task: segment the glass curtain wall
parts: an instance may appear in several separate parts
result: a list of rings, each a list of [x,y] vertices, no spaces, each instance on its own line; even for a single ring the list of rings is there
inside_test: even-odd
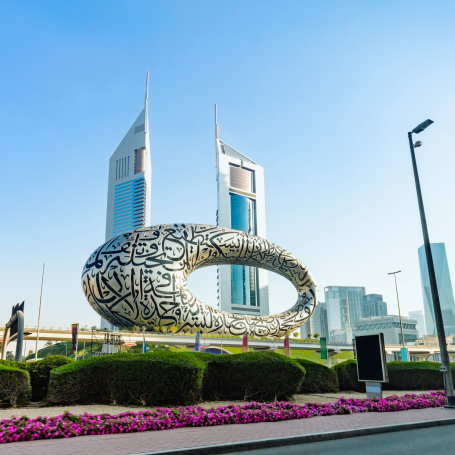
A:
[[[233,305],[242,305],[259,306],[257,279],[257,269],[253,267],[237,265],[231,265],[231,296]],[[251,234],[256,235],[256,203],[254,200],[238,194],[230,193],[231,217],[231,228]]]

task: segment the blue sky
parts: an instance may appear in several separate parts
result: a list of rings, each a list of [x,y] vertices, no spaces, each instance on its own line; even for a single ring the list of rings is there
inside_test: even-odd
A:
[[[0,227],[2,242],[0,318],[7,322],[12,304],[26,300],[26,325],[37,324],[42,262],[46,262],[42,325],[67,327],[72,323],[99,324],[99,318],[84,300],[79,277],[88,255],[104,241],[109,158],[143,107],[146,70],[150,71],[150,123],[153,173],[151,224],[180,222],[215,223],[216,201],[213,104],[217,103],[221,138],[265,167],[267,238],[290,251],[307,264],[319,283],[321,299],[325,285],[360,285],[385,297],[391,314],[397,312],[393,278],[386,273],[402,269],[398,279],[403,312],[423,308],[417,250],[423,244],[406,132],[429,117],[436,123],[417,138],[425,143],[417,152],[431,241],[446,243],[449,265],[455,274],[454,153],[453,125],[455,94],[453,2],[271,1],[38,1],[2,2],[0,6],[0,91],[0,128],[2,216]],[[271,312],[284,311],[294,303],[295,291],[283,278],[270,274]],[[216,303],[216,271],[213,267],[190,276],[192,291],[208,304]]]

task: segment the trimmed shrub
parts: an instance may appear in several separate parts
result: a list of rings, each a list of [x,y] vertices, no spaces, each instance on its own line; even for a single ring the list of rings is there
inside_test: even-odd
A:
[[[388,362],[389,383],[383,383],[383,390],[440,390],[444,388],[443,376],[440,371],[440,363],[428,362]]]
[[[250,352],[241,354],[225,355],[197,354],[207,365],[203,381],[202,396],[204,400],[251,400],[258,401],[263,400],[288,399],[298,392],[305,375],[305,369],[293,360],[273,352]]]
[[[4,366],[24,370],[28,372],[30,376],[30,381],[32,389],[31,401],[41,401],[45,399],[47,395],[48,386],[50,378],[50,371],[55,368],[75,361],[74,360],[64,356],[58,355],[56,356],[49,356],[36,362],[19,362],[3,360],[0,360],[0,367]]]
[[[14,407],[16,407],[18,403],[23,403],[28,401],[31,395],[30,378],[29,373],[23,369],[15,368],[2,365],[0,368],[0,400],[9,402]]]
[[[389,383],[383,383],[383,390],[440,390],[444,388],[443,377],[440,371],[440,364],[433,362],[388,362]],[[352,390],[360,392],[365,392],[365,383],[357,381],[357,369],[355,360],[349,360],[332,367],[337,374],[340,386],[340,390],[347,391]],[[454,372],[455,365],[451,367]]]
[[[316,393],[339,392],[339,386],[337,374],[331,369],[321,364],[309,360],[301,359],[294,359],[294,361],[301,365],[306,371],[305,377],[298,393]]]
[[[50,374],[52,370],[61,366],[74,362],[74,359],[59,355],[45,357],[41,361],[33,362],[26,363],[30,376],[32,391],[32,401],[44,401],[48,392],[48,387],[50,379]]]
[[[0,358],[0,367],[14,368],[28,371],[28,367],[29,365],[25,362],[19,362],[7,360],[1,360]]]
[[[120,353],[78,361],[52,370],[50,376],[48,402],[52,404],[68,404],[75,403],[88,404],[93,403],[156,405],[187,405],[199,401],[203,376],[206,364],[191,353],[158,352],[149,354],[134,354]]]
[[[338,378],[339,386],[341,391],[354,391],[366,393],[365,382],[359,382],[357,378],[357,369],[356,360],[348,360],[336,365],[332,368],[335,372]]]

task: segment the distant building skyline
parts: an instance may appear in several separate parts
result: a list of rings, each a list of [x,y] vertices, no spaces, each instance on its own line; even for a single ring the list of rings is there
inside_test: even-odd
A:
[[[368,294],[363,297],[362,314],[362,318],[366,318],[378,316],[387,316],[387,303],[383,301],[383,296],[379,294]]]
[[[261,237],[266,239],[266,223],[264,177],[264,169],[258,164],[221,140],[219,136],[219,127],[217,121],[217,109],[215,104],[215,158],[217,189],[217,202],[216,225],[238,230]],[[240,265],[220,265],[217,269],[217,296],[218,306],[221,310],[234,313],[262,316],[269,314],[268,270]]]
[[[350,328],[355,326],[357,322],[362,316],[363,297],[366,295],[365,287],[345,286],[328,286],[324,288],[325,300],[327,315],[327,324],[329,332],[336,330]]]
[[[423,310],[420,310],[416,311],[409,311],[408,314],[409,318],[417,320],[417,324],[416,328],[418,332],[419,336],[419,338],[421,338],[426,335],[425,318]]]
[[[431,243],[431,248],[439,297],[443,320],[445,335],[455,334],[455,303],[445,247],[445,243]],[[418,250],[424,310],[426,331],[426,335],[435,335],[437,332],[434,317],[433,302],[431,292],[425,249],[424,244]]]
[[[325,303],[320,301],[316,307],[315,311],[313,313],[310,318],[305,324],[301,326],[300,331],[300,336],[303,338],[307,338],[309,333],[313,335],[318,334],[322,337],[327,336],[323,334],[322,327],[322,317],[321,312],[323,312],[325,307]]]

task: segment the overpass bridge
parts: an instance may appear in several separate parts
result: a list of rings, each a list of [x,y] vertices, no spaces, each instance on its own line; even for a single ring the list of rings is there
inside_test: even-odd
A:
[[[145,332],[145,340],[147,344],[158,345],[164,345],[185,346],[189,349],[194,348],[195,340],[195,334],[181,334]],[[243,347],[243,337],[208,335],[201,335],[201,345],[213,347]],[[40,327],[39,341],[70,342],[72,338],[71,328],[59,327]],[[284,339],[268,339],[248,338],[249,347],[257,350],[280,349],[284,348]],[[410,355],[416,356],[421,362],[430,356],[440,352],[438,345],[425,345],[423,346],[407,346]],[[99,330],[93,331],[88,329],[80,328],[77,341],[86,343],[95,342],[102,343],[106,332]],[[321,350],[319,341],[301,341],[290,338],[290,350],[313,350],[317,352]],[[142,332],[133,332],[120,331],[118,332],[108,332],[121,336],[123,343],[131,344],[141,344],[143,340]],[[329,357],[341,352],[352,351],[354,347],[349,343],[326,343]],[[24,340],[37,340],[37,326],[26,326]],[[386,353],[390,355],[401,350],[402,345],[386,345]],[[455,346],[448,345],[448,350],[451,362],[455,362]],[[4,326],[0,326],[0,333],[4,333]]]
[[[181,334],[145,332],[145,340],[147,344],[167,345],[186,346],[190,348],[195,345],[195,334]],[[39,341],[68,342],[72,340],[72,335],[71,328],[57,327],[40,327],[39,336]],[[234,347],[242,347],[243,343],[243,337],[227,336],[223,337],[215,335],[201,335],[201,345],[205,346]],[[284,347],[284,339],[267,339],[249,338],[248,342],[250,348],[259,350],[274,349],[280,349]],[[80,328],[78,335],[78,342],[103,341],[106,331],[96,331]],[[290,348],[293,350],[316,350],[320,349],[320,344],[318,340],[310,341],[301,341],[290,339]],[[143,339],[143,332],[130,332],[120,331],[118,332],[107,332],[117,335],[121,335],[123,343],[142,343]],[[336,343],[338,344],[328,343],[327,348],[329,352],[334,351],[340,352],[345,351],[352,351],[352,344]],[[37,334],[37,326],[26,326],[24,340],[36,340]],[[3,333],[4,327],[0,326],[0,333]]]

